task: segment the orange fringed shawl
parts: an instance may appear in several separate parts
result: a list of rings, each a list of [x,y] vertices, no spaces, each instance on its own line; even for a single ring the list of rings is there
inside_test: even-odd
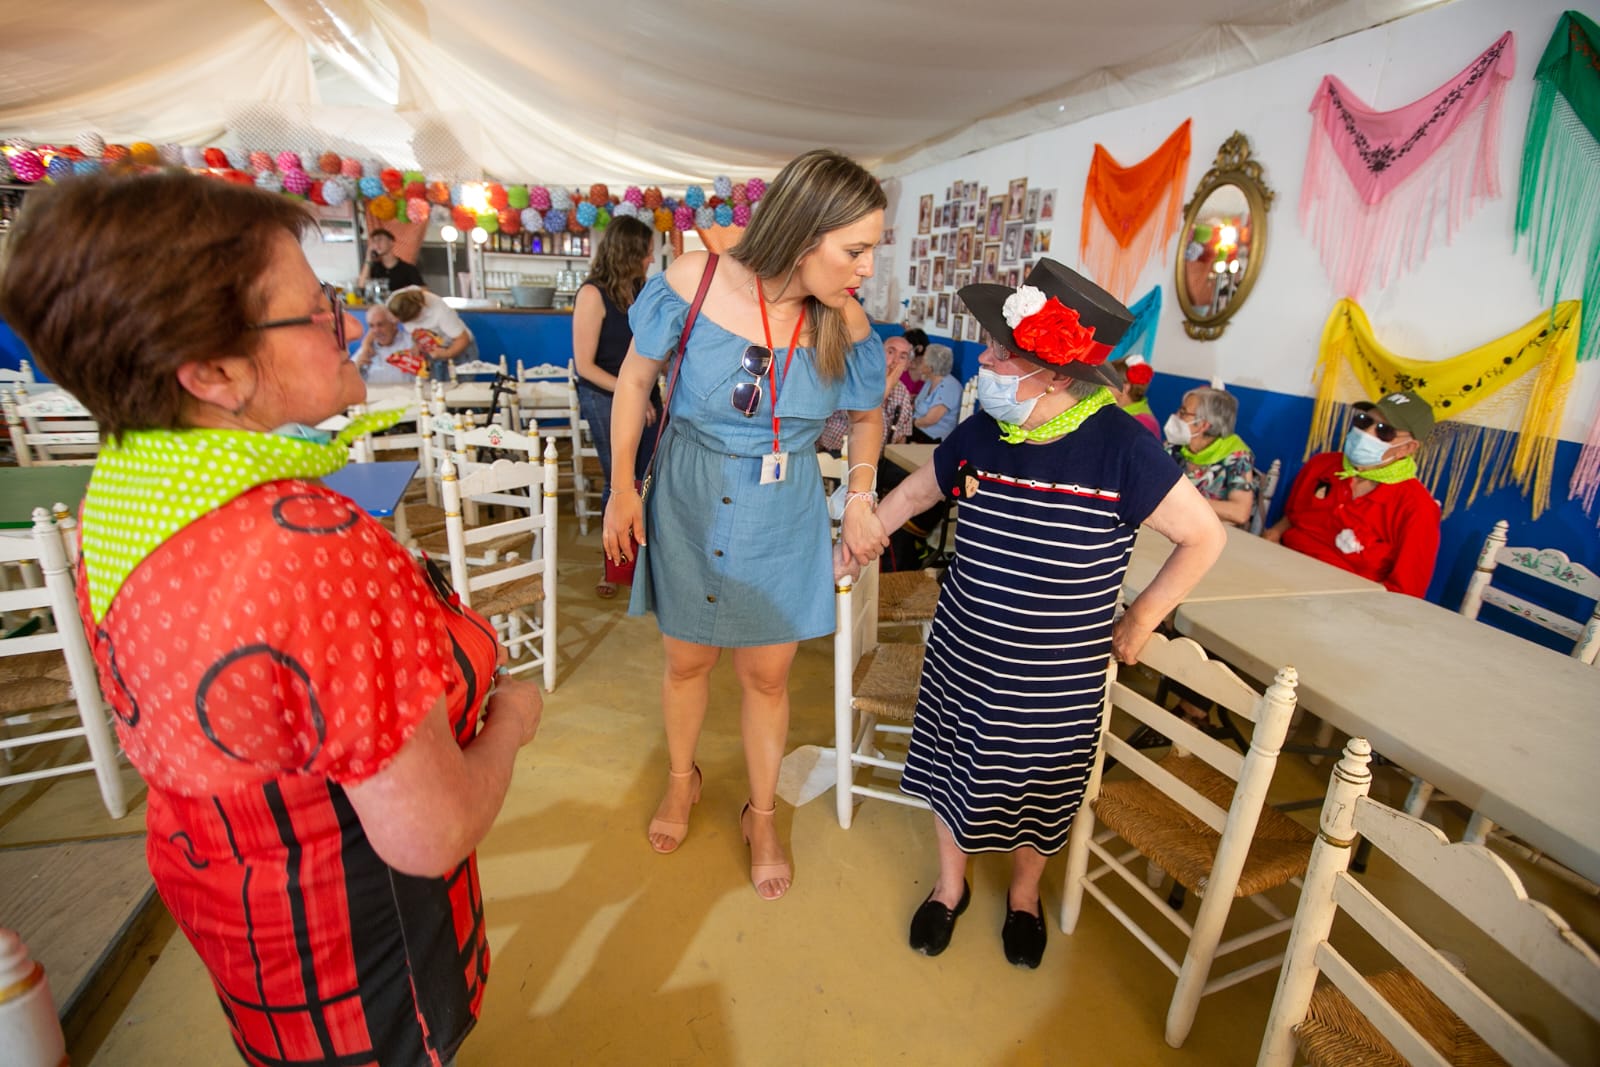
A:
[[[1120,166],[1103,145],[1096,143],[1085,189],[1079,253],[1086,274],[1125,304],[1145,265],[1175,235],[1179,222],[1190,152],[1190,120],[1185,120],[1152,155],[1129,167]]]

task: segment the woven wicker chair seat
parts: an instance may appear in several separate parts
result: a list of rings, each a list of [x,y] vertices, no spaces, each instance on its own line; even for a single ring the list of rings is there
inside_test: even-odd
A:
[[[9,714],[50,706],[71,700],[70,676],[64,656],[57,650],[0,658],[0,713]]]
[[[1094,809],[1099,820],[1195,894],[1203,897],[1221,836],[1194,814],[1142,779],[1104,783]],[[1305,872],[1314,838],[1313,833],[1272,807],[1264,807],[1234,896],[1247,897],[1281,885]],[[1197,757],[1178,755],[1170,751],[1157,764],[1225,810],[1230,806],[1237,783]]]
[[[878,597],[880,621],[909,623],[930,621],[933,617],[940,589],[937,572],[929,570],[887,572],[880,575]]]
[[[1295,1030],[1296,1041],[1312,1067],[1407,1067],[1407,1062],[1335,985],[1320,979],[1310,1002],[1307,1017]],[[1375,991],[1426,1038],[1448,1062],[1459,1067],[1504,1067],[1505,1062],[1419,980],[1406,970],[1390,970],[1368,978]]]
[[[542,601],[544,595],[542,575],[532,575],[525,578],[479,591],[474,594],[472,608],[480,614],[489,617],[508,614],[516,609]]]
[[[525,561],[531,549],[531,537],[526,531],[467,545],[468,558],[480,557],[492,550],[499,555],[512,551],[518,552],[520,561]],[[418,547],[439,558],[447,558],[449,554],[447,533],[442,529],[418,535],[413,538]]]
[[[853,676],[853,704],[857,710],[887,720],[910,722],[914,717],[925,650],[925,646],[917,644],[881,644],[861,657]]]

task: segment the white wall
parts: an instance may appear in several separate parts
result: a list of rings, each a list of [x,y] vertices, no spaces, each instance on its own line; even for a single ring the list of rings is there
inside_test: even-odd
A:
[[[1505,95],[1499,150],[1501,197],[1482,203],[1449,246],[1437,242],[1422,266],[1381,291],[1369,291],[1362,303],[1382,345],[1421,360],[1447,358],[1513,331],[1543,310],[1527,259],[1512,247],[1516,191],[1534,69],[1559,17],[1572,0],[1458,0],[1452,3],[1155,101],[1033,136],[901,177],[893,261],[902,294],[920,196],[932,192],[938,205],[953,180],[976,180],[996,196],[1013,179],[1026,176],[1030,186],[1058,189],[1051,256],[1076,268],[1082,197],[1093,145],[1099,141],[1125,166],[1148,156],[1185,118],[1192,118],[1192,152],[1184,194],[1188,199],[1223,141],[1236,130],[1244,132],[1276,198],[1269,214],[1269,246],[1255,288],[1220,340],[1203,343],[1187,338],[1172,294],[1174,245],[1149,264],[1131,294],[1134,300],[1159,283],[1165,294],[1153,361],[1158,370],[1301,396],[1313,394],[1312,376],[1323,323],[1339,296],[1297,220],[1301,178],[1312,125],[1308,105],[1324,74],[1334,73],[1370,106],[1381,111],[1412,103],[1462,70],[1508,28],[1515,33],[1516,73]],[[1600,402],[1600,359],[1580,365],[1560,436],[1583,441]]]

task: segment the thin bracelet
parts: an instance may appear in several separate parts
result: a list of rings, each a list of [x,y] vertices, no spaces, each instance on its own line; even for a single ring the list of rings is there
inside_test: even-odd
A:
[[[845,482],[848,482],[850,476],[854,470],[861,468],[865,468],[876,472],[876,467],[874,464],[860,463],[851,465],[847,470]]]
[[[878,497],[875,492],[867,491],[860,491],[858,492],[851,492],[846,496],[845,509],[856,499],[863,498],[868,499],[874,512],[875,512],[878,501]]]

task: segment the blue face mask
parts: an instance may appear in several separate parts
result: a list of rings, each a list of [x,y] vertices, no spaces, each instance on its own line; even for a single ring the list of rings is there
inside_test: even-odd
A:
[[[1034,397],[1025,401],[1019,400],[1017,394],[1021,381],[1042,372],[1042,368],[1027,375],[1001,375],[986,367],[981,367],[979,373],[977,388],[977,402],[980,407],[999,422],[1021,426],[1032,413],[1040,398]]]
[[[1370,467],[1379,464],[1392,446],[1384,443],[1372,435],[1352,427],[1348,432],[1343,444],[1343,453],[1352,465],[1359,467]]]

